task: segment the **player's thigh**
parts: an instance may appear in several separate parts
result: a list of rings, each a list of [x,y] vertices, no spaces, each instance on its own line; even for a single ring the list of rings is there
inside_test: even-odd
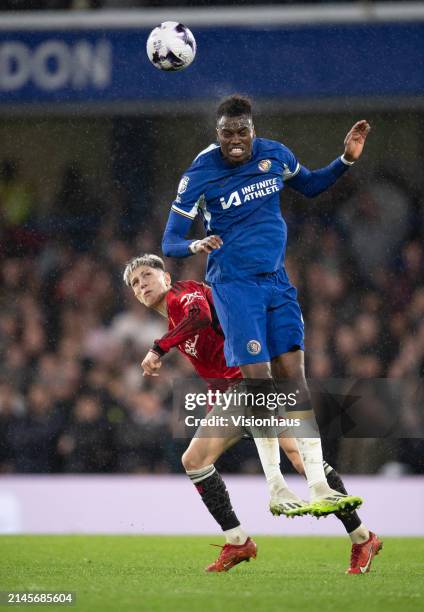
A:
[[[215,308],[225,336],[224,350],[227,366],[236,366],[266,362],[270,361],[270,356],[267,345],[267,301],[269,297],[269,288],[265,283],[250,277],[226,283],[214,284],[212,288]]]
[[[268,331],[267,342],[272,362],[282,355],[303,352],[304,348],[304,325],[301,310],[296,299],[290,299],[269,310],[267,314],[267,329]]]
[[[225,451],[236,443],[240,439],[240,435],[236,435],[231,437],[207,437],[207,431],[203,431],[203,436],[202,432],[198,432],[199,435],[191,440],[189,446],[182,456],[182,464],[186,470],[196,470],[214,463]]]
[[[300,380],[305,378],[305,374],[304,351],[299,349],[298,351],[294,346],[290,351],[281,353],[273,358],[271,362],[271,370],[273,378],[277,380],[286,379],[293,379]]]

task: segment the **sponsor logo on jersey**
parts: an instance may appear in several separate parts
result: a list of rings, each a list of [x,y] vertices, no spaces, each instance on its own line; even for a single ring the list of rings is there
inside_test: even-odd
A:
[[[187,294],[185,294],[181,297],[180,302],[187,305],[191,304],[194,300],[199,299],[205,299],[203,294],[199,291],[195,291],[195,292]]]
[[[220,203],[224,211],[232,206],[238,206],[244,203],[268,196],[279,191],[278,178],[274,177],[274,178],[267,179],[245,186],[239,191],[235,191],[231,193],[227,200],[223,197],[220,198]]]
[[[243,203],[242,202],[239,194],[238,191],[236,191],[231,193],[227,201],[226,201],[224,197],[221,197],[220,200],[221,205],[224,210],[227,209],[232,206],[238,206]]]
[[[263,160],[261,160],[258,165],[259,170],[263,172],[267,172],[270,170],[271,166],[271,161],[267,159]]]
[[[193,357],[198,358],[198,354],[197,352],[196,345],[200,334],[196,334],[194,338],[187,339],[184,343],[184,351],[189,355]]]
[[[181,194],[185,192],[187,188],[190,179],[191,178],[187,176],[183,176],[178,186],[178,191],[177,189],[178,194]]]
[[[259,341],[255,340],[250,340],[247,344],[247,351],[252,355],[256,355],[260,353],[261,351],[261,345]]]

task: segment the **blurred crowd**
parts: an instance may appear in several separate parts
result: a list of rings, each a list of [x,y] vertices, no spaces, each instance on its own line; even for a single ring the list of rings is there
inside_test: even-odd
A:
[[[130,234],[121,231],[122,219],[107,212],[126,209],[117,207],[114,194],[100,207],[75,167],[66,169],[54,209],[64,214],[37,221],[34,194],[21,178],[15,161],[5,159],[0,167],[0,472],[34,473],[53,472],[139,472],[156,473],[181,471],[180,456],[188,441],[173,438],[171,426],[173,380],[192,376],[191,366],[176,350],[167,355],[159,378],[144,378],[139,364],[154,340],[167,331],[164,319],[140,305],[121,281],[125,263],[138,253],[159,252],[163,221],[145,216]],[[424,366],[424,266],[422,197],[399,178],[383,172],[361,184],[353,171],[313,204],[287,189],[282,198],[283,211],[289,227],[287,267],[292,282],[297,285],[306,323],[307,377],[320,380],[333,377],[361,379],[398,378],[418,382]],[[327,459],[344,472],[424,473],[423,444],[416,433],[423,430],[424,416],[412,406],[396,415],[404,433],[402,440],[344,439],[326,443]],[[220,468],[227,471],[256,472],[259,468],[253,445],[246,441],[225,457]],[[204,279],[205,258],[200,256],[166,262],[174,279]]]

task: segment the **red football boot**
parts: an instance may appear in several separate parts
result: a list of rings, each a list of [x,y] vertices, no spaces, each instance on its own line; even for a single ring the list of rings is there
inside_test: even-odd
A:
[[[364,574],[369,572],[370,570],[372,560],[379,552],[382,548],[383,544],[374,533],[370,532],[369,540],[361,544],[353,544],[352,548],[350,566],[346,572],[348,574]]]
[[[252,558],[256,558],[257,550],[256,544],[249,536],[243,545],[234,545],[228,543],[221,547],[222,549],[220,554],[217,560],[206,568],[205,568],[207,572],[222,572],[230,570],[233,567],[243,561],[248,561]]]

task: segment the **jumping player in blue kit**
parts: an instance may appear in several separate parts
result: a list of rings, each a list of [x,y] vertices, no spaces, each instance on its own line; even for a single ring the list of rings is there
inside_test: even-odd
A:
[[[165,256],[185,257],[202,252],[208,253],[206,281],[211,285],[215,307],[225,336],[225,358],[228,366],[239,366],[245,379],[250,381],[272,379],[274,384],[287,379],[295,381],[300,394],[297,403],[286,416],[302,419],[303,437],[295,437],[304,465],[312,502],[317,515],[352,510],[363,502],[360,498],[342,495],[328,485],[324,471],[320,438],[311,407],[304,367],[304,326],[295,288],[290,282],[284,267],[287,233],[287,227],[280,210],[280,193],[286,185],[309,197],[314,197],[332,186],[361,155],[370,127],[365,119],[354,124],[344,140],[344,153],[324,168],[312,172],[300,164],[292,152],[284,144],[268,139],[256,138],[249,99],[234,94],[222,102],[217,111],[217,130],[218,144],[213,144],[199,154],[181,179],[164,234],[162,245]],[[203,217],[207,236],[199,240],[185,240],[193,219],[200,213]],[[276,442],[273,453],[280,453]]]

